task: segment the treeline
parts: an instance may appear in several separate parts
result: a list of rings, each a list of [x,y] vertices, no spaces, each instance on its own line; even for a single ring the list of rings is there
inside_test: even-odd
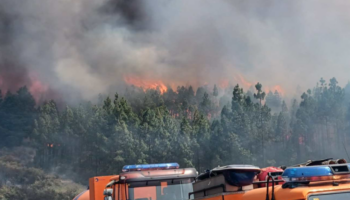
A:
[[[260,166],[293,164],[311,159],[319,159],[327,157],[346,157],[346,149],[349,149],[350,123],[350,84],[343,88],[339,86],[335,78],[326,83],[323,79],[313,88],[302,94],[300,98],[285,102],[276,90],[266,95],[260,82],[253,89],[246,92],[238,85],[225,91],[217,88],[199,87],[196,91],[191,87],[178,87],[176,91],[170,88],[163,94],[156,90],[144,91],[140,88],[130,87],[120,95],[116,94],[111,97],[101,97],[98,103],[82,102],[76,106],[68,106],[59,110],[54,100],[46,102],[41,105],[35,105],[35,101],[25,86],[13,94],[8,92],[3,98],[0,94],[0,147],[12,148],[18,146],[29,146],[37,151],[32,165],[60,174],[85,183],[90,176],[119,173],[124,164],[177,162],[183,167],[195,167],[200,171],[220,165],[238,163],[254,164]]]

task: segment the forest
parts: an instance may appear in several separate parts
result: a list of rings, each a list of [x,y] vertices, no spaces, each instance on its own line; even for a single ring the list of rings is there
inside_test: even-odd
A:
[[[260,82],[246,92],[240,85],[223,89],[216,86],[212,87],[206,86],[197,88],[180,86],[175,90],[169,87],[165,92],[155,89],[144,89],[132,86],[112,96],[100,95],[98,102],[82,101],[75,105],[61,105],[52,100],[37,104],[30,92],[25,86],[14,92],[9,91],[5,94],[0,93],[0,199],[8,199],[13,194],[17,184],[24,184],[27,188],[38,187],[46,181],[54,184],[60,178],[87,185],[88,177],[119,173],[125,164],[178,162],[181,167],[194,167],[200,172],[220,165],[233,164],[253,164],[259,167],[289,165],[307,161],[331,157],[348,159],[347,151],[350,150],[350,84],[340,87],[335,77],[327,81],[322,78],[317,84],[294,99],[286,99],[277,91],[264,92],[264,87]],[[24,178],[19,176],[19,171],[25,174]],[[63,194],[71,192],[67,188]],[[33,180],[37,177],[42,181]]]

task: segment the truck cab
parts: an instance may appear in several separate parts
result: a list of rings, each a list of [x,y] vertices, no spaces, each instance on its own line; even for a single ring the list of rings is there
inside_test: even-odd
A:
[[[162,164],[129,165],[123,167],[123,172],[111,179],[111,181],[107,184],[105,193],[105,199],[122,200],[183,200],[188,199],[188,194],[192,192],[193,188],[192,184],[197,176],[197,171],[193,168],[186,168],[180,169],[178,163],[166,163]]]
[[[327,200],[346,199],[350,199],[350,164],[345,163],[343,164],[337,164],[313,166],[292,167],[285,169],[282,175],[284,181],[283,185],[278,185],[272,184],[272,186],[267,185],[266,188],[261,188],[252,190],[246,193],[242,196],[242,200],[314,200]]]
[[[118,175],[111,175],[107,176],[99,176],[93,177],[89,179],[89,184],[88,189],[82,192],[72,199],[75,200],[100,200],[104,199],[103,191],[104,191],[106,186],[110,181],[112,179],[116,177]]]

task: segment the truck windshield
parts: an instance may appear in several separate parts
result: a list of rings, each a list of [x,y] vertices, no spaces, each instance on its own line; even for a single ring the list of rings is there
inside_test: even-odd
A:
[[[178,179],[166,180],[154,181],[134,182],[128,183],[128,190],[129,200],[188,200],[188,194],[193,191],[192,183],[194,179]]]
[[[346,192],[342,193],[335,193],[323,194],[313,195],[309,196],[308,200],[332,200],[341,199],[345,200],[346,199],[350,199],[350,194],[349,192],[345,193]]]

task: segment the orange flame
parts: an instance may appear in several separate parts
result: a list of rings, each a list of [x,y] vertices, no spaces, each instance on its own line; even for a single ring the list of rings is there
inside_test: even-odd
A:
[[[283,88],[279,85],[276,85],[271,87],[267,86],[263,86],[263,88],[267,94],[269,91],[273,92],[278,91],[278,93],[282,96],[284,96],[285,92]],[[255,85],[254,83],[247,81],[241,74],[237,74],[239,75],[236,78],[236,79],[239,83],[241,85],[246,89],[248,89]]]
[[[277,85],[273,87],[274,91],[278,91],[279,94],[283,96],[284,96],[285,92],[281,86],[279,85]]]
[[[265,87],[265,92],[266,94],[270,92],[270,91],[274,93],[276,91],[280,94],[278,95],[284,96],[285,92],[281,86],[280,85],[276,85],[270,88],[271,87]]]
[[[162,81],[158,80],[148,80],[133,76],[125,76],[124,79],[125,82],[130,85],[134,85],[134,86],[142,88],[145,92],[148,88],[149,89],[159,90],[161,94],[162,94],[167,91],[168,88],[167,87]]]
[[[238,81],[244,86],[248,89],[253,85],[254,85],[254,84],[246,80],[243,76],[239,74],[238,77]]]
[[[220,81],[219,87],[223,89],[224,89],[228,88],[229,84],[229,81],[226,79],[224,79]]]
[[[127,84],[136,86],[137,87],[142,88],[144,92],[145,91],[149,89],[159,90],[161,94],[167,92],[168,88],[162,80],[158,79],[150,79],[144,78],[137,76],[131,75],[127,75],[129,76],[124,76],[124,80]],[[246,90],[248,90],[252,87],[254,87],[257,82],[250,82],[249,80],[245,79],[243,75],[239,74],[235,74],[237,75],[233,76],[233,80]],[[271,86],[273,87],[264,85],[263,88],[266,93],[270,91],[275,92],[273,91],[278,91],[278,93],[282,96],[284,96],[285,92],[283,88],[279,85]],[[220,88],[225,89],[229,87],[231,82],[226,78],[222,79],[221,79],[218,85]],[[172,85],[168,87],[170,87],[176,90],[175,84],[170,84]],[[209,83],[205,82],[204,84],[205,86]]]

